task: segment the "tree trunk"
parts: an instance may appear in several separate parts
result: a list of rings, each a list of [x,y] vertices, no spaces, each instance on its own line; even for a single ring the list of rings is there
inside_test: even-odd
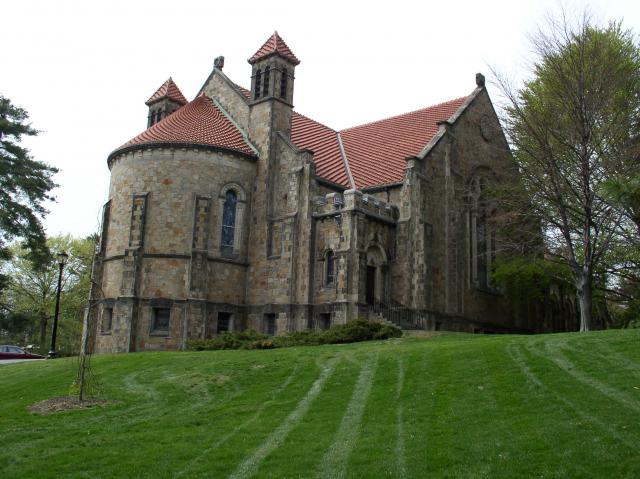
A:
[[[46,351],[47,349],[46,340],[47,328],[48,316],[43,314],[41,314],[39,322],[40,322],[40,346],[41,350]]]
[[[576,280],[577,293],[580,311],[580,332],[584,332],[589,331],[592,327],[592,292],[591,275],[584,271],[581,271],[579,275],[577,275]]]

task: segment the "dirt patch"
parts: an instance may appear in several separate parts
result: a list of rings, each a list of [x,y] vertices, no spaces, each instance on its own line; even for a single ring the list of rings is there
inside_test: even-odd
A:
[[[106,404],[108,401],[94,399],[90,399],[80,402],[77,397],[64,396],[49,399],[38,402],[28,407],[29,411],[36,414],[45,415],[51,414],[64,411],[83,409],[87,409],[93,407]]]

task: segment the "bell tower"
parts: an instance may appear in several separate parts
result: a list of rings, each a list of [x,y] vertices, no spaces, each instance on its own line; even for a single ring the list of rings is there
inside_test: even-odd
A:
[[[287,250],[282,241],[284,237],[296,242],[293,218],[298,216],[289,209],[290,180],[297,175],[292,176],[293,162],[298,160],[287,141],[291,136],[295,68],[300,62],[278,33],[274,32],[248,61],[252,68],[249,101],[250,109],[248,131],[250,138],[259,151],[252,197],[251,224],[248,253],[247,286],[247,303],[255,305],[288,304],[290,300],[286,282],[272,283],[273,270],[287,271],[292,260],[288,255],[293,250]],[[254,324],[262,324],[274,312],[268,308],[255,315]]]
[[[270,123],[272,131],[278,131],[290,137],[291,125],[291,116],[293,107],[294,77],[295,68],[300,62],[278,33],[274,32],[254,55],[248,61],[252,66],[250,103],[253,110],[263,110],[265,106],[271,113]],[[260,105],[267,102],[269,105]]]

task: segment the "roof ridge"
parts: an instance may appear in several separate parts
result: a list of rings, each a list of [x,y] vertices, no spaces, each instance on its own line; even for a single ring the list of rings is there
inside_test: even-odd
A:
[[[356,125],[338,130],[340,132],[344,132],[358,128],[368,126],[402,117],[427,110],[445,105],[462,100],[468,98],[468,95],[467,95],[432,105],[407,112],[398,114],[380,119]]]
[[[340,150],[345,168],[349,181],[350,185],[352,189],[356,189],[355,181],[354,180],[348,160],[348,159],[341,137],[340,132],[336,132],[336,134],[339,145]]]

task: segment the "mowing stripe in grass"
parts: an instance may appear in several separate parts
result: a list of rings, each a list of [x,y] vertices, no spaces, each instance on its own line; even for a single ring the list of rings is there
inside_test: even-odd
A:
[[[583,371],[577,368],[560,350],[563,342],[554,343],[552,348],[551,342],[546,342],[545,347],[550,359],[566,373],[585,385],[589,386],[598,391],[602,394],[610,398],[615,400],[636,412],[640,412],[640,403],[632,399],[626,394],[618,389],[606,384]]]
[[[207,456],[210,452],[217,449],[239,432],[257,420],[268,406],[277,398],[279,394],[289,386],[300,370],[301,365],[299,362],[292,370],[290,374],[285,378],[284,382],[279,385],[272,393],[268,400],[263,402],[253,415],[248,419],[234,428],[234,429],[215,442],[209,447],[205,449],[185,466],[182,470],[173,475],[174,478],[178,478],[187,472],[203,458]]]
[[[341,478],[345,476],[348,459],[359,435],[362,417],[376,371],[378,359],[377,354],[370,356],[362,368],[340,426],[333,443],[329,448],[322,460],[317,476],[324,479],[329,478]]]
[[[123,378],[123,382],[125,386],[129,391],[147,396],[147,397],[156,401],[163,399],[161,394],[156,390],[156,388],[150,385],[144,385],[140,383],[137,379],[141,372],[134,372],[129,374]]]
[[[257,470],[261,462],[274,450],[282,444],[291,430],[306,414],[315,398],[320,394],[327,380],[335,368],[339,359],[335,358],[330,360],[322,367],[320,375],[294,409],[284,421],[263,443],[250,457],[246,458],[230,476],[230,478],[246,478],[252,476]]]
[[[640,377],[640,363],[633,360],[625,355],[620,353],[612,347],[609,343],[602,341],[598,341],[590,344],[591,347],[590,352],[597,354],[601,359],[601,360],[609,363],[613,369],[625,369],[635,376]],[[575,352],[579,353],[582,351],[567,341],[564,344],[567,348]]]
[[[520,350],[514,343],[509,343],[506,348],[509,356],[518,367],[530,383],[549,393],[556,399],[562,403],[575,414],[582,419],[595,425],[622,443],[633,449],[637,448],[637,443],[623,436],[607,424],[601,421],[597,418],[579,408],[576,404],[549,387],[543,383],[527,364],[525,359]],[[536,355],[540,356],[540,353],[532,351]]]
[[[400,397],[404,384],[404,378],[405,374],[404,363],[402,357],[398,357],[397,363],[398,367],[398,379],[396,391],[396,431],[397,435],[395,453],[396,451],[396,457],[398,477],[403,478],[407,477],[405,453],[403,418],[403,408],[400,401]]]

